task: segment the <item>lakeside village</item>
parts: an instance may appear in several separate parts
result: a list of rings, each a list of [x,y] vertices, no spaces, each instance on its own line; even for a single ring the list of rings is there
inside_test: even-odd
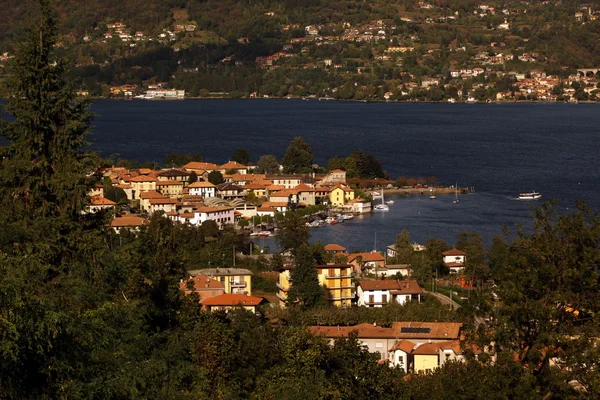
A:
[[[126,195],[118,204],[104,197],[104,186],[98,185],[92,193],[88,212],[119,208],[109,226],[117,233],[129,232],[134,233],[150,223],[149,216],[161,214],[178,223],[196,225],[215,223],[220,230],[229,225],[235,226],[239,233],[248,233],[248,226],[265,228],[274,226],[273,222],[289,210],[309,210],[306,218],[319,218],[326,205],[331,212],[349,216],[373,211],[371,200],[356,196],[362,191],[349,188],[344,170],[334,170],[324,175],[276,174],[253,174],[251,168],[233,161],[220,165],[207,162],[190,162],[182,167],[158,170],[140,168],[136,170],[119,167],[106,168],[103,172],[105,179],[112,183],[112,189],[117,189]],[[332,307],[362,307],[379,308],[389,304],[422,303],[426,292],[412,276],[411,265],[390,263],[396,256],[395,244],[388,246],[385,254],[374,252],[349,254],[343,246],[330,242],[324,248],[332,262],[314,266],[327,303]],[[367,323],[344,327],[313,326],[309,329],[313,334],[326,336],[330,341],[356,333],[361,343],[383,360],[408,372],[429,372],[451,360],[463,360],[466,352],[481,352],[476,348],[462,349],[463,324],[456,322],[397,322],[387,328]],[[181,279],[179,288],[187,294],[195,293],[205,311],[228,311],[239,307],[259,314],[262,307],[286,307],[293,282],[292,276],[293,264],[284,264],[276,273],[276,293],[258,296],[253,291],[254,273],[247,269],[231,267],[215,267],[188,271],[189,276]],[[443,253],[443,261],[454,276],[460,276],[467,254],[454,248]],[[226,182],[216,185],[208,182],[208,175],[215,171],[221,172]],[[456,302],[441,296],[450,309],[460,307]],[[424,245],[412,244],[414,251],[426,251]],[[412,193],[421,193],[424,188],[416,188]],[[264,257],[260,255],[243,256],[239,257]],[[336,219],[322,219],[335,223]],[[272,231],[265,231],[264,235],[271,235]]]
[[[526,73],[491,71],[481,67],[456,69],[450,71],[450,80],[441,76],[418,79],[414,76],[408,75],[411,80],[400,85],[393,91],[386,91],[379,97],[368,98],[372,101],[413,101],[420,97],[423,92],[441,88],[452,97],[435,95],[427,101],[446,101],[450,103],[507,102],[524,101],[559,102],[577,103],[581,101],[600,101],[600,82],[595,75],[600,72],[600,68],[578,69],[576,74],[569,75],[566,79],[553,75],[547,75],[545,71],[537,70]],[[169,88],[166,82],[151,84],[144,89],[135,84],[129,84],[110,87],[110,98],[156,100],[182,100],[186,98],[185,90]],[[453,80],[487,79],[491,74],[498,78],[507,78],[515,81],[507,91],[495,91],[494,86],[483,83],[470,84],[471,89],[466,89],[456,82],[444,83]],[[331,92],[319,97],[310,94],[302,97],[302,99],[336,100],[341,98],[335,95],[339,88],[333,88]],[[269,93],[261,93],[257,91],[250,93],[247,97],[253,99],[262,98],[266,99],[279,96]],[[220,98],[227,97],[225,93],[212,94],[207,93],[199,98]],[[79,91],[80,95],[89,95],[87,91]],[[480,59],[492,58],[479,54]],[[289,99],[296,97],[288,94],[284,97]],[[362,86],[358,89],[366,90],[367,86]],[[580,88],[584,95],[576,93]],[[331,60],[326,60],[327,65],[331,65]],[[511,59],[512,55],[506,55]]]
[[[285,23],[280,11],[265,11],[263,16],[279,26],[282,43],[272,54],[255,56],[251,61],[240,56],[253,43],[247,36],[236,38],[236,49],[223,50],[221,58],[188,66],[189,55],[175,64],[179,67],[160,77],[147,74],[152,65],[135,64],[120,74],[130,79],[114,77],[96,87],[81,87],[80,94],[106,98],[168,99],[240,97],[253,98],[312,98],[369,101],[407,101],[482,102],[525,101],[562,102],[600,101],[599,65],[555,65],[556,55],[538,50],[530,40],[529,4],[500,8],[487,4],[472,4],[467,11],[454,12],[429,2],[419,2],[416,12],[401,12],[397,19],[377,19],[367,23],[293,24]],[[196,45],[202,52],[216,46],[225,46],[226,40],[190,19],[176,17],[170,26],[164,27],[157,26],[150,32],[132,28],[122,21],[112,21],[98,26],[80,37],[71,32],[57,47],[82,46],[84,55],[75,60],[75,68],[84,70],[93,66],[102,67],[118,60],[122,53],[134,56],[157,46],[172,49],[175,55],[189,52]],[[232,90],[206,81],[197,81],[200,74],[221,68],[248,69],[262,75],[262,83]],[[600,12],[589,5],[584,5],[567,19],[569,24],[583,27],[596,21]],[[442,46],[429,29],[465,31],[465,35],[475,35],[470,41],[458,34]],[[278,75],[295,76],[299,70],[311,75],[291,85]],[[0,57],[0,69],[13,56],[5,51]],[[338,78],[317,83],[324,75]],[[106,54],[97,48],[113,49]],[[144,77],[135,78],[144,70]]]

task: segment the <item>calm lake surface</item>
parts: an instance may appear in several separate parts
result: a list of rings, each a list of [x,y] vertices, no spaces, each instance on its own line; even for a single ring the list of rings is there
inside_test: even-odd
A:
[[[423,243],[429,237],[441,238],[453,245],[457,232],[474,231],[480,233],[488,244],[493,236],[502,234],[502,228],[531,227],[531,209],[542,201],[520,201],[515,199],[519,192],[535,190],[543,194],[542,200],[557,199],[560,212],[572,211],[576,200],[583,200],[594,212],[600,212],[598,190],[600,179],[598,156],[600,149],[600,104],[456,104],[358,103],[310,100],[186,100],[182,101],[96,101],[91,110],[97,114],[91,147],[106,157],[116,152],[121,158],[161,163],[168,152],[201,153],[206,161],[225,163],[237,147],[247,148],[255,161],[263,154],[274,154],[281,159],[292,137],[303,136],[312,147],[316,163],[326,166],[329,158],[335,155],[345,156],[359,148],[375,155],[392,178],[400,176],[436,176],[440,184],[476,187],[476,193],[460,196],[459,204],[453,204],[454,196],[438,196],[437,200],[429,200],[427,196],[385,196],[395,201],[389,212],[363,216],[339,225],[310,230],[314,240],[339,243],[350,249],[379,250],[394,242],[396,234],[405,229],[409,231],[412,240]],[[271,239],[264,239],[263,244],[272,245]]]

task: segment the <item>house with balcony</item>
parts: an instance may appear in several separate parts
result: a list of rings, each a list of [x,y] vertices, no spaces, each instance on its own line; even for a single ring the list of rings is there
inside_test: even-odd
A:
[[[354,190],[345,186],[339,185],[329,190],[329,201],[332,206],[337,207],[343,207],[347,203],[354,199]]]
[[[460,340],[454,340],[439,342],[434,342],[419,344],[409,340],[399,340],[393,347],[389,349],[389,361],[391,366],[402,368],[407,373],[411,372],[422,373],[429,373],[442,366],[447,362],[451,361],[460,362],[465,360],[465,350]],[[467,347],[476,357],[482,352],[477,346],[473,345]]]
[[[357,288],[358,306],[379,307],[392,303],[399,304],[404,304],[409,301],[414,301],[421,302],[421,296],[423,291],[416,280],[361,280]]]
[[[217,280],[204,275],[197,275],[193,277],[191,276],[187,279],[180,279],[180,290],[183,291],[185,295],[190,295],[195,292],[199,297],[199,302],[202,303],[202,301],[211,297],[215,297],[225,293],[225,289],[223,284]]]
[[[247,174],[248,170],[248,167],[237,162],[233,161],[229,161],[229,162],[219,166],[219,171],[223,174],[225,174],[231,171],[237,174]]]
[[[202,309],[210,312],[219,311],[223,311],[228,312],[237,309],[244,309],[257,314],[260,306],[268,302],[262,297],[251,296],[243,294],[230,294],[226,293],[213,297],[208,298],[202,301]]]
[[[111,221],[110,227],[117,233],[119,233],[124,230],[139,231],[142,226],[149,225],[150,221],[144,218],[138,216],[130,215],[126,215],[128,216],[116,217]]]
[[[202,275],[218,281],[224,286],[224,292],[227,294],[240,294],[251,295],[252,291],[252,272],[246,269],[236,268],[210,268],[198,270],[188,271],[191,277]]]
[[[167,197],[175,199],[181,198],[183,195],[184,182],[179,181],[165,180],[159,180],[156,184],[156,191]]]
[[[442,253],[444,265],[450,269],[450,273],[460,273],[464,269],[464,265],[466,258],[466,253],[460,250],[454,248],[449,250]]]
[[[147,176],[142,175],[134,177],[129,178],[123,183],[128,183],[132,188],[132,194],[134,200],[139,200],[141,193],[148,191],[155,191],[157,179],[152,176]]]
[[[333,244],[328,244],[324,246],[325,251],[326,251],[331,254],[345,253],[346,252],[346,248],[338,244],[331,243]]]
[[[341,307],[346,307],[351,306],[354,296],[354,286],[351,281],[352,275],[352,269],[350,265],[346,264],[326,264],[324,265],[314,265],[317,272],[319,284],[325,290],[326,299],[330,305]],[[288,294],[290,289],[293,284],[292,271],[295,266],[285,266],[280,269],[279,280],[277,284],[279,291],[277,295],[281,306],[285,306],[288,300]]]
[[[376,268],[384,267],[386,259],[383,255],[375,251],[371,252],[353,253],[348,256],[348,263],[351,264],[356,274],[360,274],[364,272],[373,273]]]
[[[353,326],[311,326],[310,330],[312,334],[326,337],[331,345],[338,338],[347,337],[354,331],[360,343],[367,348],[369,352],[377,354],[380,360],[395,360],[395,365],[401,365],[396,350],[403,352],[402,362],[408,373],[416,370],[412,356],[414,348],[431,343],[441,343],[459,340],[462,327],[462,323],[450,322],[421,322],[403,321],[392,323],[391,327],[383,327],[376,324],[365,323]],[[419,359],[419,369],[435,365],[433,359]],[[411,343],[398,344],[403,341],[407,341]],[[439,348],[447,346],[444,344]]]
[[[273,185],[279,186],[283,186],[284,189],[291,189],[301,184],[303,180],[301,175],[287,174],[282,174],[280,175],[266,175],[265,179],[271,181]]]
[[[116,203],[109,199],[105,198],[102,196],[95,196],[90,199],[90,204],[86,208],[85,212],[90,213],[95,213],[103,210],[114,209],[116,205]]]
[[[176,169],[168,169],[159,171],[156,176],[159,182],[171,181],[174,182],[180,182],[183,184],[187,184],[191,173],[184,171]]]
[[[216,186],[208,181],[198,181],[188,185],[189,195],[201,196],[205,198],[212,197],[216,197]]]

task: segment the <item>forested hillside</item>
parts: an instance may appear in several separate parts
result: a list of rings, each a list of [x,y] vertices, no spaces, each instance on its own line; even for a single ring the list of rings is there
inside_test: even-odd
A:
[[[480,1],[414,0],[365,2],[356,0],[217,1],[135,0],[115,1],[57,1],[62,39],[59,44],[74,66],[73,77],[80,79],[80,90],[95,96],[135,95],[150,85],[163,82],[172,87],[186,90],[188,96],[268,97],[311,96],[363,100],[426,100],[465,99],[594,100],[598,99],[597,80],[573,83],[578,68],[600,67],[600,1]],[[0,52],[6,52],[0,59],[3,64],[11,57],[11,46],[26,20],[34,17],[30,1],[5,0],[0,2],[5,11],[0,17]],[[525,78],[542,79],[550,76],[552,81],[517,83]],[[121,85],[135,85],[132,94],[130,88],[120,90]]]

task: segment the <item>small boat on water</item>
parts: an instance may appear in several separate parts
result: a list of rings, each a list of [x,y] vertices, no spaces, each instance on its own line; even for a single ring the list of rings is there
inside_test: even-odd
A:
[[[535,200],[540,198],[543,196],[539,193],[534,191],[530,192],[527,192],[519,193],[519,195],[518,199],[521,200]]]
[[[389,207],[386,203],[385,205],[383,190],[382,189],[381,198],[381,203],[374,206],[373,209],[375,211],[389,211]]]
[[[385,202],[385,203],[389,205],[394,204],[394,200],[389,200]]]
[[[269,231],[260,231],[257,236],[260,237],[268,237],[272,236],[272,233]]]
[[[343,215],[343,219],[345,220],[349,220],[354,218],[354,216],[353,215],[345,214],[347,215]]]

